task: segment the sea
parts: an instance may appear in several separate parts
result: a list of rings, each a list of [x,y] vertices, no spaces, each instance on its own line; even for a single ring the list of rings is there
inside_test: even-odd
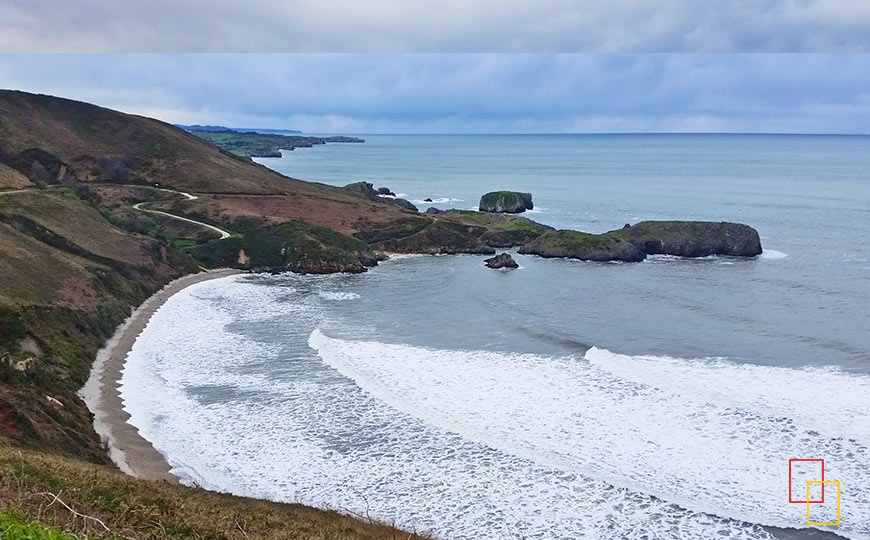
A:
[[[443,540],[586,539],[870,539],[870,136],[640,134],[632,135],[370,135],[363,144],[329,144],[256,161],[286,175],[336,186],[362,180],[387,187],[420,207],[473,209],[483,193],[495,190],[531,191],[535,207],[526,217],[556,227],[599,233],[649,219],[731,221],[749,224],[760,232],[764,253],[756,258],[652,256],[642,263],[600,263],[517,255],[519,270],[486,269],[482,256],[398,256],[361,275],[242,275],[196,284],[173,296],[153,317],[130,353],[120,389],[131,423],[163,453],[184,483],[242,495],[309,504],[382,521]]]

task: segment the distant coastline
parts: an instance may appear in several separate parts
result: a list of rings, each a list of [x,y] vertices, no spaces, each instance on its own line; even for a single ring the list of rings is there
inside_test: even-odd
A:
[[[357,137],[339,136],[316,137],[312,136],[302,136],[300,132],[296,132],[292,130],[268,130],[250,131],[219,126],[178,126],[194,135],[217,146],[223,150],[239,156],[248,158],[281,157],[283,150],[291,151],[297,148],[308,148],[329,143],[362,143],[366,140]]]

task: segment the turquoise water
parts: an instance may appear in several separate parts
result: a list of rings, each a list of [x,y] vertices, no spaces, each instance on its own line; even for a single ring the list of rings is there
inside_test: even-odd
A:
[[[611,136],[369,136],[366,143],[302,149],[258,161],[291,176],[338,185],[361,180],[389,187],[425,209],[424,197],[445,201],[432,206],[473,208],[482,193],[499,188],[533,192],[536,208],[528,217],[548,224],[600,233],[642,219],[699,219],[740,221],[758,228],[766,252],[756,259],[652,257],[639,264],[593,263],[516,255],[520,270],[489,271],[478,256],[405,257],[391,260],[363,275],[303,276],[242,276],[198,284],[173,297],[154,317],[132,351],[121,389],[133,424],[167,456],[182,480],[225,491],[354,511],[446,538],[634,539],[815,538],[819,528],[851,539],[870,539],[870,337],[867,332],[870,291],[870,137],[617,135]],[[807,529],[807,505],[789,503],[789,458],[824,458],[824,479],[841,481],[842,526]],[[835,496],[811,507],[812,519],[826,520],[836,513]],[[797,467],[791,488],[801,492],[821,471]]]

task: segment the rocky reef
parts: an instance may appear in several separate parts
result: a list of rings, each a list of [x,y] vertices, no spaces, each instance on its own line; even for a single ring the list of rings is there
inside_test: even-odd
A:
[[[519,249],[519,253],[536,255],[547,258],[569,258],[592,261],[613,261],[638,262],[645,259],[646,254],[634,244],[617,236],[591,234],[570,230],[556,230],[545,233],[524,245]]]
[[[521,213],[527,210],[533,209],[532,194],[510,191],[498,191],[484,194],[480,199],[479,208],[480,212],[505,213]]]
[[[494,257],[484,260],[485,266],[494,269],[500,269],[504,268],[513,269],[518,268],[519,266],[509,253],[503,253]]]
[[[687,257],[702,257],[712,255],[719,255],[749,257],[756,256],[762,253],[762,249],[759,234],[754,228],[744,224],[724,222],[684,221],[644,221],[606,234],[627,240],[641,249],[647,254],[663,254]]]

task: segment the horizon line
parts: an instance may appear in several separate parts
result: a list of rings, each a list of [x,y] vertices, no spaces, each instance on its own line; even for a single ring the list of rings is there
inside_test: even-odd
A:
[[[694,131],[680,132],[658,131],[645,132],[641,131],[609,132],[523,132],[501,133],[473,132],[362,132],[305,131],[296,130],[305,135],[313,136],[330,134],[335,135],[339,134],[351,136],[363,135],[416,136],[515,136],[520,135],[533,136],[578,135],[588,136],[643,135],[717,135],[740,136],[830,136],[853,137],[865,137],[870,136],[870,132],[850,133],[826,132],[711,132]],[[244,128],[249,130],[254,129],[278,131],[279,130],[288,130],[292,128]],[[243,128],[229,128],[227,129],[243,129]]]

